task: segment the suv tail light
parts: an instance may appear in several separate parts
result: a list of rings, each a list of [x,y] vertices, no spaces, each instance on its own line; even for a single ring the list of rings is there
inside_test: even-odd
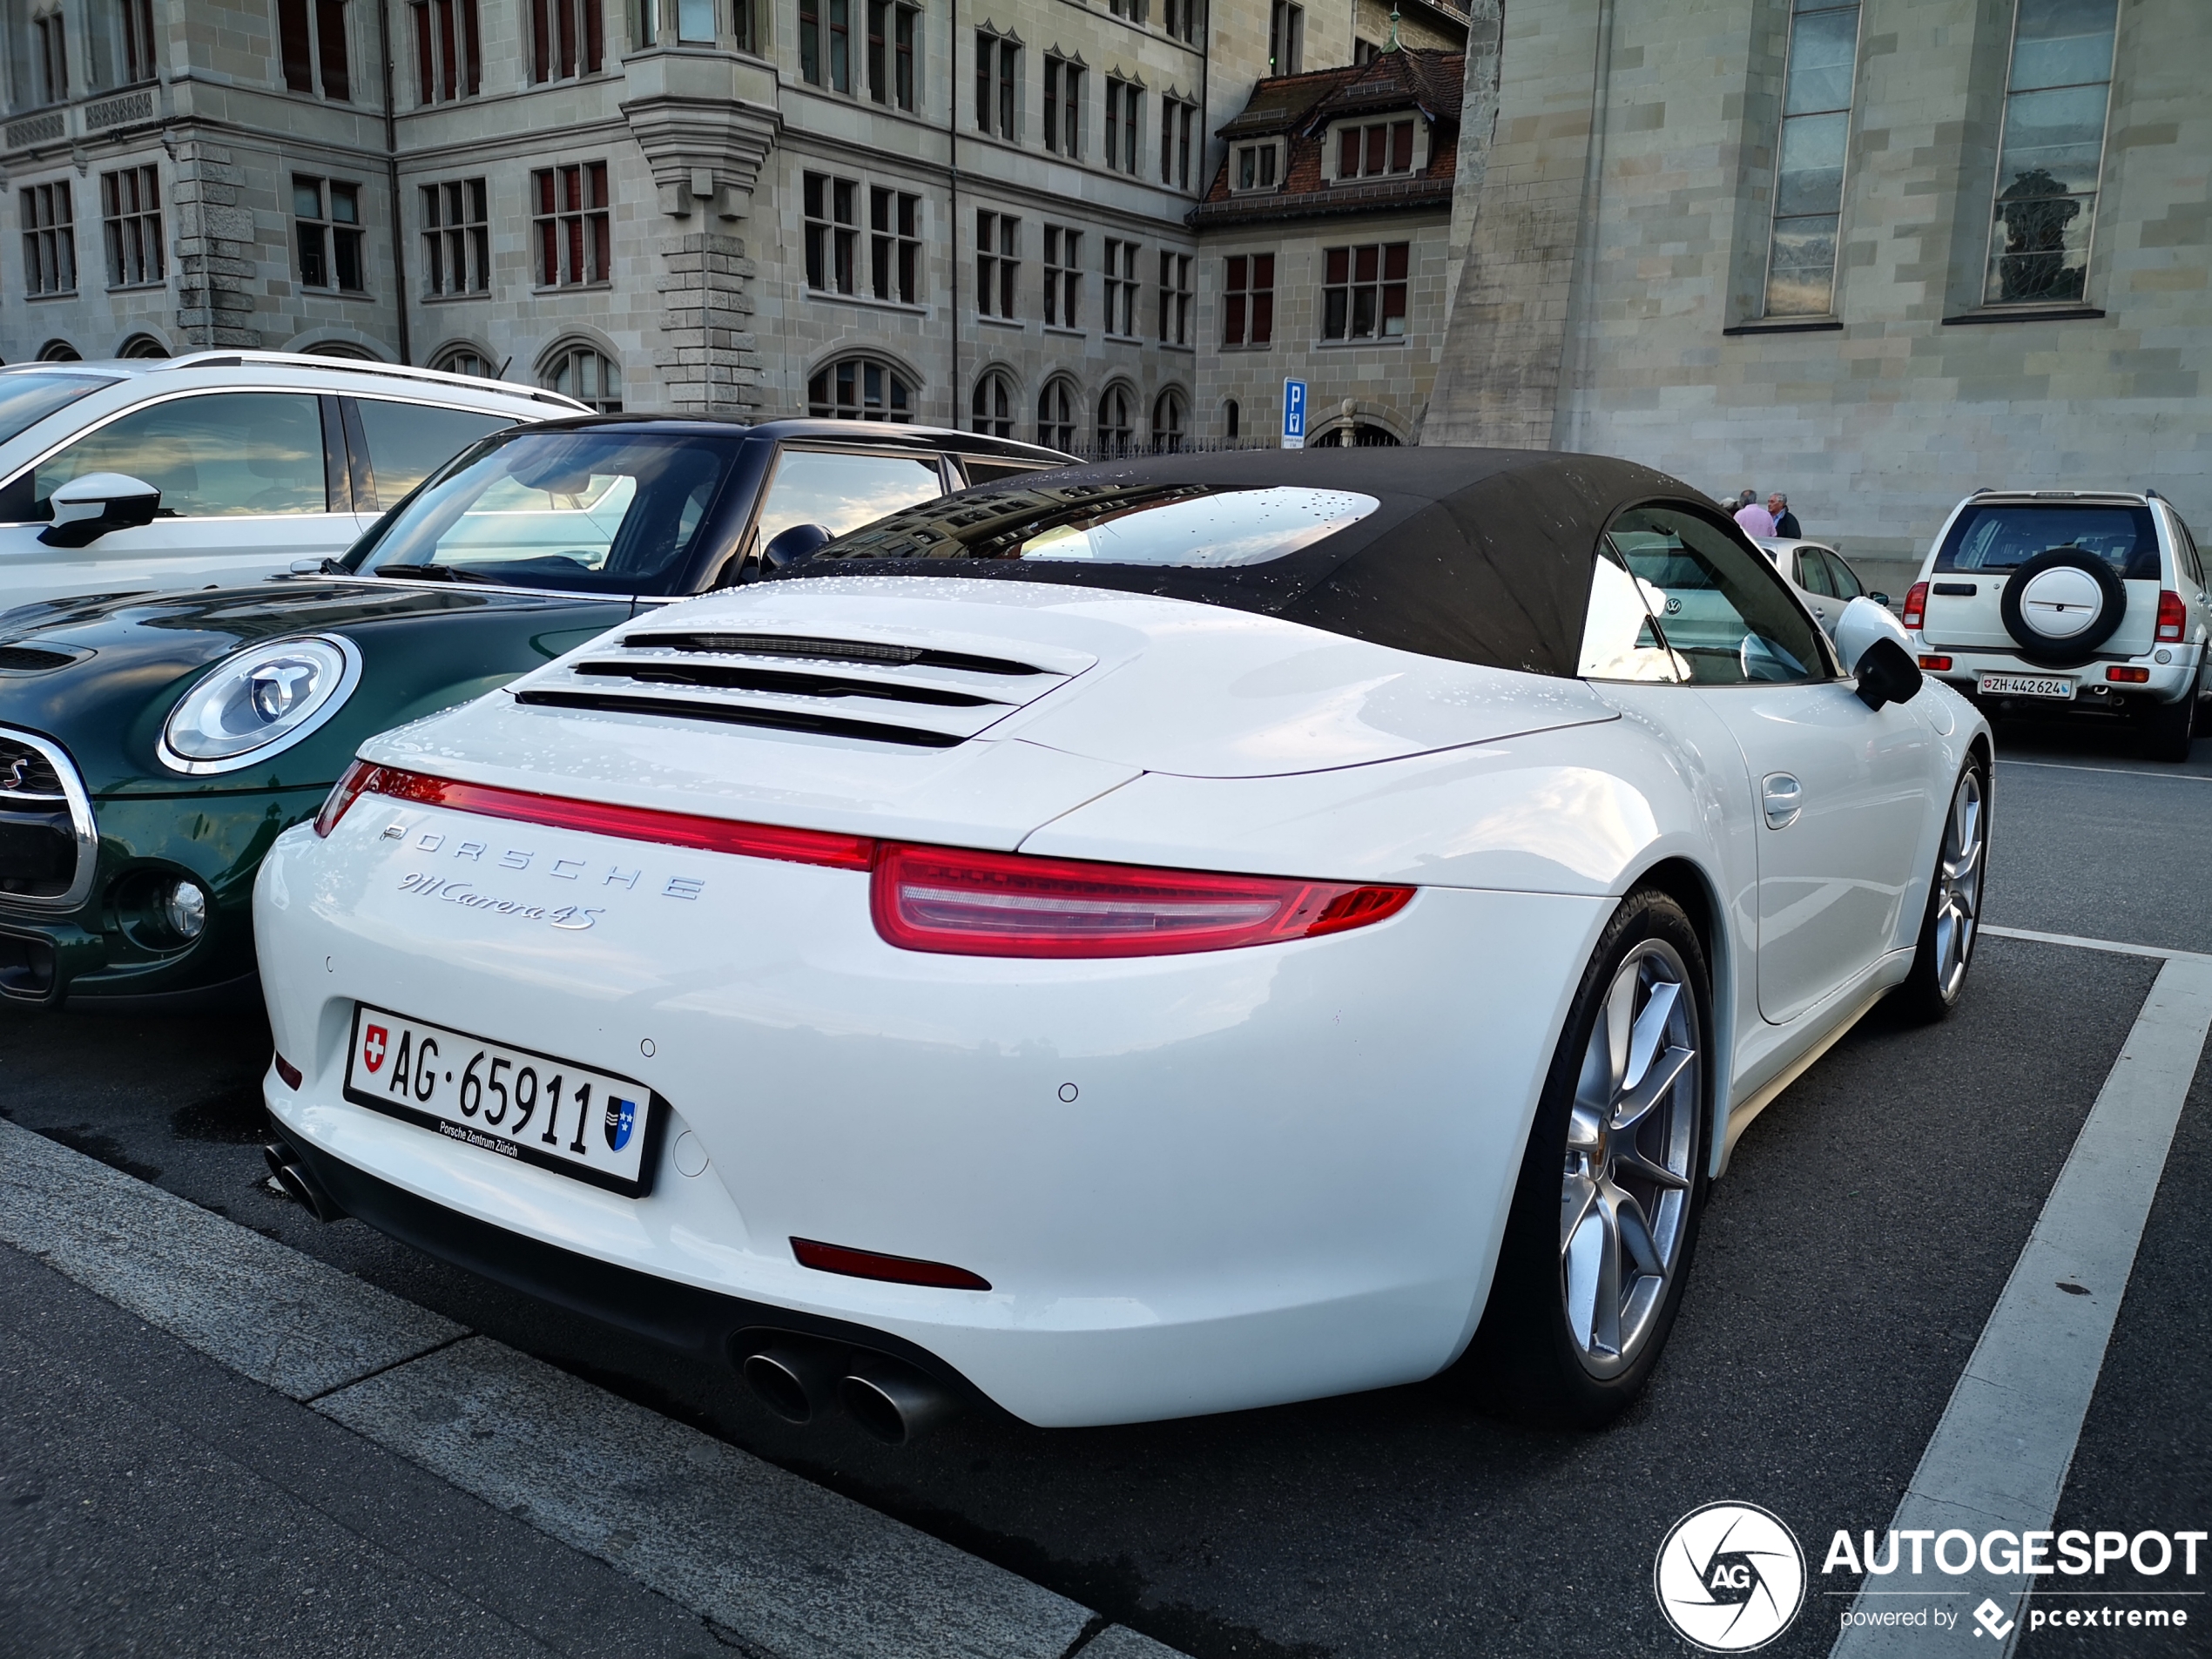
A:
[[[1124,957],[1231,948],[1325,934],[1378,922],[1402,909],[1414,891],[1407,887],[1351,885],[1193,872],[894,844],[881,848],[874,870],[871,902],[878,932],[887,942],[902,948],[946,954],[1053,958]]]
[[[1902,610],[1902,623],[1906,629],[1917,629],[1922,627],[1929,586],[1926,582],[1916,582],[1909,590]]]
[[[2182,638],[2187,619],[2185,606],[2179,595],[2173,590],[2163,590],[2160,593],[2156,617],[2156,638],[2161,641],[2179,641]]]

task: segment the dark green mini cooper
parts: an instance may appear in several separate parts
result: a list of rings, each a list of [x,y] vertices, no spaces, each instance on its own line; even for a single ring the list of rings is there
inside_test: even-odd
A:
[[[376,523],[341,560],[251,586],[51,602],[0,613],[0,997],[53,1006],[70,997],[134,998],[246,990],[254,971],[249,907],[255,870],[275,836],[313,813],[364,738],[482,693],[655,605],[738,582],[890,511],[977,482],[1066,462],[1055,452],[985,436],[905,426],[786,420],[748,427],[710,418],[592,416],[510,429],[466,451]]]

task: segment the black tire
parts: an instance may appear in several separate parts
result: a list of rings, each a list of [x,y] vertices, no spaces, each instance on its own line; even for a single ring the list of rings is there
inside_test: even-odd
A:
[[[1720,1059],[1710,1052],[1710,976],[1697,934],[1681,906],[1665,893],[1644,888],[1625,898],[1600,939],[1569,1012],[1531,1128],[1488,1302],[1468,1352],[1453,1377],[1484,1406],[1539,1425],[1596,1429],[1613,1420],[1639,1396],[1657,1362],[1676,1316],[1691,1262],[1707,1187],[1711,1104]],[[1661,1098],[1689,1116],[1686,1174],[1675,1217],[1673,1262],[1632,1346],[1623,1342],[1619,1369],[1595,1375],[1569,1322],[1568,1245],[1562,1240],[1562,1180],[1576,1157],[1568,1137],[1579,1083],[1616,975],[1646,945],[1662,947],[1683,969],[1681,982],[1696,1057],[1695,1077],[1672,1085]],[[1663,1193],[1643,1213],[1664,1218]]]
[[[1930,890],[1910,974],[1892,993],[1893,1004],[1908,1018],[1924,1024],[1946,1020],[1962,998],[1979,934],[1979,917],[1989,841],[1990,796],[1987,763],[1978,752],[1969,760],[1954,786],[1931,879]],[[1958,861],[1954,837],[1959,831],[1960,799],[1971,786],[1979,819],[1974,827],[1972,880],[1962,894],[1960,873],[1946,868]],[[1944,927],[1947,920],[1954,932],[1947,940]],[[1951,948],[1955,941],[1962,953],[1954,959]]]
[[[2127,592],[2121,580],[2101,557],[2072,545],[2047,550],[2022,563],[2006,583],[2000,593],[2000,618],[2025,659],[2046,667],[2074,667],[2087,662],[2120,626],[2127,610]],[[2047,571],[2060,568],[2078,569],[2090,577],[2099,590],[2102,604],[2096,620],[2080,632],[2061,640],[2045,634],[2027,619],[2021,597],[2028,583]]]
[[[2164,763],[2182,763],[2190,759],[2195,732],[2199,704],[2196,686],[2193,684],[2186,696],[2173,704],[2154,705],[2142,720],[2143,748],[2148,759]]]

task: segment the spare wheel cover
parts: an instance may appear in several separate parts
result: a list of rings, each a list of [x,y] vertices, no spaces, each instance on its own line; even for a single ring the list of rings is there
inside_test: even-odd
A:
[[[2000,612],[2005,627],[2027,660],[2048,666],[2074,666],[2087,662],[2119,627],[2127,608],[2125,585],[2103,559],[2076,546],[2048,549],[2020,564],[2001,590]]]

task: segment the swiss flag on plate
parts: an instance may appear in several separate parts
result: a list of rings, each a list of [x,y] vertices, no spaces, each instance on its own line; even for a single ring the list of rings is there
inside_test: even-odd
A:
[[[373,1074],[380,1069],[385,1058],[388,1042],[388,1032],[385,1027],[372,1025],[366,1028],[363,1047],[363,1058],[366,1069]]]

